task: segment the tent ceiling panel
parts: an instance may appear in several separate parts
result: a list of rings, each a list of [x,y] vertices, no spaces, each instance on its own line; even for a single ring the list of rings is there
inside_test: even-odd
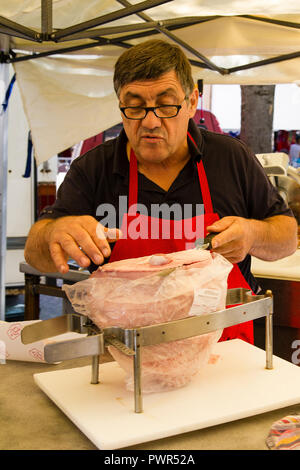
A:
[[[53,0],[53,29],[59,29],[69,27],[82,22],[91,20],[101,15],[105,15],[116,11],[120,9],[120,4],[115,0],[90,0],[86,3],[81,0]],[[40,29],[41,25],[41,0],[9,0],[0,0],[0,7],[1,15],[12,20],[20,23],[28,27]],[[130,21],[137,21],[136,17]],[[124,18],[123,22],[129,21]],[[132,1],[132,3],[140,3]]]
[[[248,59],[248,55],[277,55],[296,52],[300,49],[300,30],[263,23],[258,24],[249,19],[233,17],[215,19],[216,20],[182,28],[176,29],[175,33],[177,37],[189,45],[193,37],[193,47],[197,49],[199,53],[209,56],[216,55],[245,55],[245,64]],[[24,50],[36,52],[56,50],[57,48],[70,47],[81,45],[90,44],[97,39],[80,41],[72,41],[65,44],[57,44],[52,42],[34,43],[15,38],[13,42],[15,50]],[[83,53],[93,55],[102,54],[102,50],[91,48],[93,49],[83,49]],[[124,38],[124,34],[108,35],[106,39]],[[144,40],[139,38],[131,41],[132,45]],[[149,31],[149,37],[154,36]],[[125,38],[128,43],[128,35]],[[105,27],[104,32],[108,30]]]
[[[190,0],[187,2],[183,2],[180,0],[175,0],[172,4],[165,5],[162,10],[158,7],[153,9],[149,13],[153,19],[163,19],[168,17],[171,18],[175,11],[177,15],[184,16],[199,15],[199,11],[201,15],[237,15],[246,14],[269,15],[273,17],[273,15],[300,13],[300,8],[294,0],[288,0],[284,2],[280,0],[268,0],[264,2],[260,0],[214,0],[213,2],[210,0]]]
[[[229,17],[225,18],[223,17],[210,22],[178,29],[174,32],[176,37],[188,44],[192,44],[197,51],[207,56],[212,60],[212,56],[220,56],[224,57],[233,55],[244,56],[243,63],[252,63],[251,56],[263,56],[268,57],[300,51],[300,30],[289,28],[284,28],[284,32],[281,31],[282,27],[276,25],[266,24],[255,24],[251,21],[243,18]],[[168,40],[165,36],[160,34],[155,36],[154,35],[147,37],[150,39],[155,37]],[[137,44],[143,40],[135,39],[130,41],[133,44]],[[221,66],[227,67],[225,58]],[[195,58],[188,54],[189,58]],[[227,66],[230,67],[230,61]]]
[[[248,19],[235,17],[223,17],[210,22],[192,26],[176,31],[176,36],[189,43],[193,36],[193,45],[204,54],[211,56],[213,55],[254,54],[260,55],[266,53],[274,54],[292,52],[299,50],[300,42],[300,31],[292,28],[283,28],[279,26],[271,24],[256,22]]]
[[[186,3],[181,0],[174,0],[169,4],[153,8],[147,12],[154,20],[166,19],[178,16],[197,16],[220,15],[242,15],[246,14],[268,16],[273,18],[284,17],[291,20],[294,14],[300,14],[300,7],[298,2],[294,0],[268,0],[264,2],[260,0],[213,0],[190,0]],[[53,28],[60,28],[68,27],[75,24],[92,19],[100,15],[107,14],[120,9],[120,4],[115,0],[91,0],[84,2],[81,0],[53,0]],[[14,21],[19,22],[25,26],[33,28],[39,28],[41,24],[41,0],[0,0],[0,7],[1,15]],[[130,4],[136,4],[142,0],[131,0]],[[135,15],[133,22],[138,21]]]

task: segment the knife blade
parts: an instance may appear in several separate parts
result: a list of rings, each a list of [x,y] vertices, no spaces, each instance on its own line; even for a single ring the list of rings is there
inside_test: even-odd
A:
[[[204,239],[200,238],[195,241],[195,248],[203,250],[211,250],[212,248],[212,239],[219,233],[212,232],[208,234]]]

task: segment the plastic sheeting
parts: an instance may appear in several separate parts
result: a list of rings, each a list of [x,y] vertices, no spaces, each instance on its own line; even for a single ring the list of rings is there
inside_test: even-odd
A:
[[[184,251],[116,261],[98,268],[89,279],[77,283],[71,286],[64,285],[63,288],[76,311],[87,316],[100,328],[116,327],[127,328],[140,327],[178,320],[190,316],[199,316],[223,310],[226,304],[227,279],[233,265],[220,255],[204,250],[192,249]],[[142,391],[147,393],[171,390],[186,385],[206,365],[213,346],[221,337],[222,329],[176,341],[145,346],[141,350]],[[132,357],[128,357],[113,346],[109,346],[110,353],[127,374],[126,385],[129,390],[134,390]]]
[[[122,48],[115,46],[99,46],[80,51],[80,58],[74,55],[50,57],[14,64],[23,99],[24,106],[31,130],[38,164],[50,158],[57,153],[120,122],[120,114],[112,86],[113,67],[118,56],[123,52]],[[263,3],[257,0],[220,0],[212,2],[208,0],[191,0],[187,2],[175,0],[144,12],[154,21],[184,17],[215,15],[225,15],[225,17],[175,30],[172,33],[191,46],[218,66],[227,68],[247,64],[280,55],[297,52],[300,48],[300,29],[233,16],[248,14],[298,23],[300,22],[300,4],[292,0],[274,0]],[[300,83],[300,57],[285,61],[224,75],[215,71],[193,67],[194,80],[200,79],[209,84],[231,83],[248,84]],[[116,0],[92,0],[88,2],[63,0],[53,0],[53,29],[64,28],[123,8]],[[36,30],[41,30],[41,0],[13,1],[0,0],[0,14],[6,18]],[[40,51],[91,43],[90,38],[57,43],[51,42],[36,43],[19,38],[11,38],[11,46],[16,51]],[[144,22],[136,15],[132,15],[97,28]],[[132,45],[149,38],[130,40]],[[199,60],[190,52],[186,52],[189,58]],[[130,0],[131,5],[140,2],[137,0]],[[112,38],[123,34],[106,36]],[[162,34],[152,36],[165,38]]]

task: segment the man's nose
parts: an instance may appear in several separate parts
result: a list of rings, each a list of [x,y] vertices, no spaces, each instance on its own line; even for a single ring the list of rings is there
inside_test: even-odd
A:
[[[154,111],[150,110],[149,110],[142,122],[143,127],[147,127],[149,129],[153,129],[161,126],[161,118],[159,118],[155,115]]]

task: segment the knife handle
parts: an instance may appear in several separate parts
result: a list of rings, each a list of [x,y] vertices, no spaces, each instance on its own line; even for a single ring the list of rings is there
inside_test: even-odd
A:
[[[217,235],[219,234],[216,232],[212,232],[208,234],[204,239],[204,244],[210,243],[209,244],[209,245],[207,249],[211,250],[212,249],[212,245],[211,243],[213,238]]]

